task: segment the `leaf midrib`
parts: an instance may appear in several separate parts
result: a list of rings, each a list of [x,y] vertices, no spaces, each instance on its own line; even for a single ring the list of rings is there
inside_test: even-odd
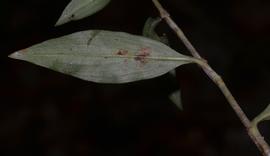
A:
[[[194,62],[192,58],[187,56],[183,57],[168,57],[152,56],[148,56],[132,55],[99,55],[101,56],[94,55],[88,56],[90,55],[80,56],[76,55],[62,54],[49,54],[43,55],[31,54],[31,56],[44,56],[48,57],[63,56],[80,57],[98,58],[105,58],[103,59],[112,58],[117,58],[130,59],[134,59],[140,57],[144,59],[152,60],[163,61],[177,61],[175,62],[181,61]]]

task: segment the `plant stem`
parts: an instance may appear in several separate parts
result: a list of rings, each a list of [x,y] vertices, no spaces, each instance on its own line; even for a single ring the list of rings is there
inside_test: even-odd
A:
[[[264,156],[270,156],[270,150],[269,146],[264,139],[261,134],[257,131],[252,131],[251,128],[251,123],[250,121],[237,102],[227,87],[223,80],[211,67],[207,62],[199,62],[198,64],[204,71],[213,82],[217,85],[224,95],[228,102],[231,106],[245,127],[246,127],[248,134],[257,147],[261,152]],[[182,41],[186,47],[191,53],[195,58],[202,59],[202,58],[198,52],[187,38],[183,32],[172,19],[169,14],[163,7],[159,2],[158,0],[152,0],[154,4],[159,11],[161,18],[164,19],[171,28],[177,35]]]

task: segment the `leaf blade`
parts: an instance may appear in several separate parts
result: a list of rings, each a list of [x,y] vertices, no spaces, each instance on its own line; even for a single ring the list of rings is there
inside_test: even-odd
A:
[[[116,32],[96,30],[90,30],[88,31],[78,32],[58,38],[49,40],[20,51],[14,53],[9,56],[13,58],[26,61],[60,72],[85,80],[100,83],[124,83],[153,78],[162,75],[179,66],[184,64],[191,63],[193,60],[188,57],[178,53],[162,43],[143,37],[121,32]]]
[[[55,25],[56,26],[62,25],[71,21],[74,21],[79,20],[88,16],[90,16],[94,14],[104,8],[110,1],[111,0],[71,0],[71,1],[66,7],[62,13],[62,14],[58,20]]]

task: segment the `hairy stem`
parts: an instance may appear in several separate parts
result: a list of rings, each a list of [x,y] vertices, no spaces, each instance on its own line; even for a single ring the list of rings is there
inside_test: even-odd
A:
[[[270,150],[269,146],[261,135],[258,131],[252,131],[251,128],[251,123],[250,121],[237,102],[227,87],[223,80],[211,67],[207,62],[199,62],[198,64],[204,71],[213,82],[217,85],[224,95],[228,102],[231,106],[245,127],[246,127],[248,134],[252,140],[264,156],[270,156]],[[182,41],[186,47],[191,53],[195,58],[202,59],[202,58],[198,52],[187,38],[183,32],[172,19],[169,14],[163,7],[159,2],[158,0],[152,0],[157,9],[159,10],[161,18],[164,19],[171,28],[177,35]]]

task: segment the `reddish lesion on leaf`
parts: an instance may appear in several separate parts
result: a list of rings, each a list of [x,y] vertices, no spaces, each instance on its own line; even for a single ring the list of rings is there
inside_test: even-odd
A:
[[[147,47],[142,47],[144,48],[139,49],[138,53],[135,54],[134,60],[138,62],[142,65],[146,64],[148,62],[148,58],[146,57],[149,57],[151,53],[151,48]],[[116,53],[116,55],[125,56],[123,55],[128,55],[129,51],[125,49],[119,49]],[[127,59],[125,59],[124,62],[127,63]]]
[[[116,54],[119,55],[127,55],[128,54],[128,50],[123,49],[119,49]]]
[[[137,54],[136,54],[134,59],[137,61],[138,61],[142,64],[146,64],[148,61],[147,57],[149,57],[151,52],[151,48],[147,47],[143,47],[145,48],[141,48]]]

